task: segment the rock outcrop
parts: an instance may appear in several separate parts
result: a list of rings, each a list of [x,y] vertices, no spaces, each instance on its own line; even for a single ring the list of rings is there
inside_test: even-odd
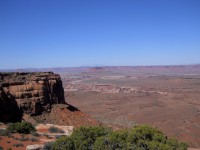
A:
[[[37,144],[33,145],[28,145],[26,149],[27,150],[43,150],[44,146],[45,145],[40,145]]]
[[[65,102],[64,91],[60,75],[56,74],[52,72],[42,72],[38,73],[0,73],[0,122],[16,122],[22,120],[22,119],[26,121],[30,122],[34,124],[39,123],[48,123],[61,125],[78,127],[81,126],[88,126],[99,125],[99,122],[93,119],[88,115],[82,112],[75,107]]]
[[[57,74],[52,73],[54,72],[45,72],[41,73],[0,73],[0,121],[6,122],[9,121],[15,121],[19,120],[23,113],[29,114],[31,116],[38,115],[45,111],[50,111],[53,104],[66,104],[64,97],[64,92],[62,84],[61,77]]]
[[[71,83],[67,83],[65,86],[65,90],[68,91],[82,90],[87,91],[92,91],[104,93],[123,93],[121,94],[126,93],[133,93],[137,92],[137,90],[133,88],[127,87],[121,87],[113,85],[101,84],[85,84],[77,83],[75,84]]]
[[[65,90],[66,91],[77,91],[75,90],[84,91],[90,91],[104,93],[119,94],[117,93],[123,94],[132,93],[139,96],[152,94],[165,95],[171,95],[171,93],[159,91],[147,90],[149,91],[142,90],[132,87],[122,87],[114,85],[104,84],[92,84],[76,83],[71,83],[69,82],[64,84]]]

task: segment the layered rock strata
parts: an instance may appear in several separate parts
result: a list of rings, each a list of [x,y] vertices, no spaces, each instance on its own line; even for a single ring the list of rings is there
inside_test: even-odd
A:
[[[60,75],[56,74],[52,72],[42,72],[38,73],[0,73],[0,121],[6,122],[9,121],[15,121],[19,120],[23,113],[29,114],[31,116],[38,115],[45,111],[47,112],[51,110],[51,106],[54,104],[66,104],[64,97],[64,92]]]

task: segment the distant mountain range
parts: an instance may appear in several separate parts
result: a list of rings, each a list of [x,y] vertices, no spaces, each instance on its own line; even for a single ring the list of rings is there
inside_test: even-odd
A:
[[[101,71],[109,71],[116,70],[121,71],[125,70],[139,72],[143,72],[148,73],[146,72],[153,73],[157,72],[170,73],[189,73],[200,74],[200,64],[194,64],[192,65],[172,65],[154,66],[106,66],[88,67],[65,67],[47,68],[33,68],[15,69],[0,69],[0,72],[47,72],[51,71],[57,73],[76,72],[84,72]]]

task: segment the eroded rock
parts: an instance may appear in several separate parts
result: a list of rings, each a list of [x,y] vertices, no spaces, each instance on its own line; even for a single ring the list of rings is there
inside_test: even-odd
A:
[[[66,103],[64,97],[64,92],[60,75],[56,74],[52,72],[41,72],[39,73],[0,73],[0,121],[6,122],[9,121],[15,121],[19,120],[23,113],[24,113],[28,114],[32,116],[40,114],[44,111],[50,111],[52,105],[55,104],[64,104]]]

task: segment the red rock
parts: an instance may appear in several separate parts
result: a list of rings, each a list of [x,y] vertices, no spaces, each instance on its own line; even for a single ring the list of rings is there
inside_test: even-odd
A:
[[[2,73],[0,74],[1,78],[0,83],[0,121],[14,121],[19,119],[22,115],[22,113],[25,113],[31,115],[36,115],[40,114],[44,111],[48,111],[54,103],[55,104],[64,104],[66,103],[64,97],[64,91],[62,86],[62,82],[60,76],[51,72],[45,72],[41,73]]]

